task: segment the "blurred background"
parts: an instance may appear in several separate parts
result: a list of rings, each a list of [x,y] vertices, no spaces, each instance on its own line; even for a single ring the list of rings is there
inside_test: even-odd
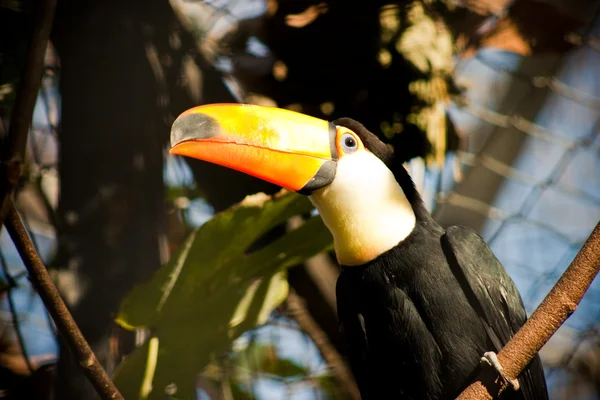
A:
[[[170,123],[185,109],[205,103],[236,102],[278,106],[331,120],[345,115],[358,120],[396,149],[438,223],[467,225],[481,233],[512,276],[531,314],[564,271],[600,218],[600,2],[588,0],[427,0],[404,1],[222,0],[119,1],[63,0],[58,3],[28,143],[27,165],[16,195],[18,209],[85,337],[127,398],[178,399],[359,399],[340,341],[335,311],[335,282],[339,269],[331,253],[330,238],[302,198],[289,196],[273,200],[255,196],[245,200],[245,208],[228,209],[251,194],[279,192],[279,188],[221,167],[168,155]],[[8,235],[3,229],[0,240],[0,399],[92,399],[93,391],[61,342]],[[600,285],[594,283],[576,312],[541,351],[552,399],[600,399]],[[0,1],[0,146],[8,130],[15,91],[22,73],[36,0]],[[237,242],[252,244],[256,257],[245,257]],[[276,250],[290,253],[276,261]]]

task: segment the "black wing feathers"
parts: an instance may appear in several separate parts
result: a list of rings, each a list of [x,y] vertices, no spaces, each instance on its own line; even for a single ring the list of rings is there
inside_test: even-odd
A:
[[[496,348],[491,350],[497,352],[506,344],[523,324],[527,318],[521,297],[514,283],[486,243],[477,233],[467,227],[453,226],[447,229],[441,240],[441,244],[450,266],[468,299],[471,305],[479,315],[491,341]],[[519,377],[521,389],[526,400],[548,399],[546,385],[540,360],[537,356]]]

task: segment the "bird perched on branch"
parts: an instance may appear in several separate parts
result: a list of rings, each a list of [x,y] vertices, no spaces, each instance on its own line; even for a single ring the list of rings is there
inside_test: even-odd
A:
[[[330,122],[287,110],[260,106],[217,104],[197,107],[184,112],[173,124],[171,133],[172,153],[196,158],[235,169],[308,196],[333,236],[335,252],[342,269],[337,284],[338,317],[346,340],[349,360],[363,399],[454,399],[475,377],[484,360],[495,367],[514,389],[505,391],[501,399],[547,399],[547,389],[540,360],[537,356],[516,380],[504,376],[495,355],[526,320],[526,312],[516,287],[488,246],[478,234],[467,228],[455,226],[444,229],[432,219],[406,170],[394,157],[394,151],[358,122],[346,117]]]

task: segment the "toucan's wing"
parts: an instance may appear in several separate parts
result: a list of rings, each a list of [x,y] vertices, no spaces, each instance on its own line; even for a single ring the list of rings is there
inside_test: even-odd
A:
[[[374,397],[369,394],[369,367],[370,361],[368,340],[363,317],[358,306],[356,293],[358,292],[353,281],[353,276],[347,273],[342,272],[337,281],[336,287],[337,309],[341,332],[345,342],[347,350],[347,357],[354,376],[360,390],[363,399],[370,399]]]
[[[461,285],[471,305],[479,315],[492,342],[496,348],[489,350],[497,352],[506,344],[525,322],[527,317],[521,297],[514,283],[486,243],[477,233],[467,227],[453,226],[447,229],[441,241],[448,262]],[[536,357],[519,377],[520,386],[525,399],[548,399],[546,384],[540,358]]]

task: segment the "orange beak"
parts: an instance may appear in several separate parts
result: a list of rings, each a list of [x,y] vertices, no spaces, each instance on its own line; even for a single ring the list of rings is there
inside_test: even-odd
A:
[[[306,194],[330,184],[335,176],[337,156],[335,143],[336,127],[330,122],[287,110],[270,107],[238,104],[213,104],[193,108],[182,113],[171,126],[171,153],[199,159],[237,170],[291,190]]]

